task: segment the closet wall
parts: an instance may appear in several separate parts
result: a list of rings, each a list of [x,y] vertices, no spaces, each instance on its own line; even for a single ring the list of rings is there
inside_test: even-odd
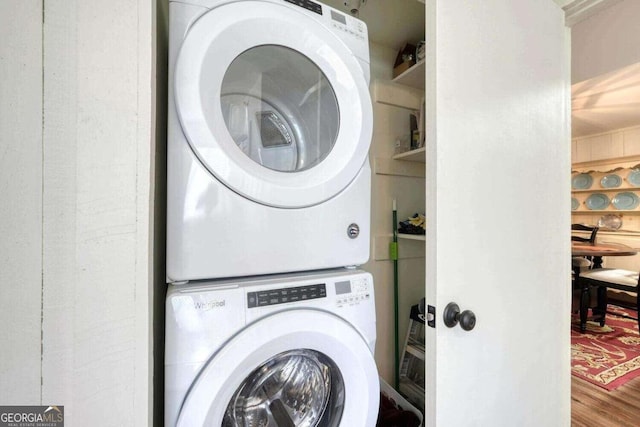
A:
[[[15,404],[40,404],[41,365],[42,243],[42,120],[42,2],[33,0],[0,1],[0,118],[0,193],[2,197],[0,208],[0,320],[2,327],[0,335],[0,405]]]
[[[391,81],[393,64],[397,53],[395,49],[371,43],[371,92],[373,105],[374,123],[372,145],[369,153],[372,170],[371,256],[368,263],[362,267],[374,275],[375,286],[377,329],[377,340],[375,356],[380,374],[388,383],[392,383],[394,372],[394,319],[393,264],[389,257],[389,244],[392,240],[392,200],[397,199],[398,221],[403,220],[417,212],[424,213],[425,206],[424,163],[418,163],[414,166],[422,169],[422,177],[412,177],[381,173],[381,164],[393,164],[392,157],[396,138],[409,137],[409,115],[412,110],[377,102],[377,91],[382,90],[387,93],[396,91],[394,95],[404,100],[404,103],[418,107],[422,96],[421,92],[394,85]],[[399,245],[399,325],[401,350],[409,322],[410,307],[418,303],[424,295],[425,272],[424,241],[401,241]]]
[[[64,405],[67,425],[127,425],[144,426],[152,424],[152,304],[155,290],[154,263],[154,214],[155,86],[155,24],[156,2],[147,0],[51,0],[45,1],[11,0],[0,2],[0,125],[0,185],[3,202],[0,212],[0,320],[2,324],[0,362],[0,405]]]

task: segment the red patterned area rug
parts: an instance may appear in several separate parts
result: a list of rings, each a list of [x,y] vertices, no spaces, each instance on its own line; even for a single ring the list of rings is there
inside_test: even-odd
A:
[[[640,376],[640,338],[637,321],[607,314],[605,327],[600,327],[598,323],[588,321],[586,333],[580,333],[578,321],[574,318],[572,322],[571,339],[572,361],[572,374],[591,383],[595,384],[609,391],[615,389],[632,379]],[[636,316],[635,311],[618,309],[610,306],[610,310],[622,312],[634,317]]]

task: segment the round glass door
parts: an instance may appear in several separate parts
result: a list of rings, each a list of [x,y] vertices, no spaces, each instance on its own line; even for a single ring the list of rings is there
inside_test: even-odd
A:
[[[351,324],[334,314],[316,309],[291,309],[269,315],[249,324],[214,353],[198,373],[180,407],[176,427],[226,426],[327,427],[367,427],[375,425],[379,407],[379,378],[372,352],[367,341]]]
[[[292,49],[275,45],[264,45],[249,49],[238,56],[227,69],[222,82],[221,105],[224,121],[231,136],[241,151],[255,162],[269,169],[284,172],[296,172],[311,168],[326,158],[331,151],[338,135],[340,119],[338,104],[334,90],[321,69],[304,55]]]
[[[247,1],[226,3],[207,12],[195,22],[186,35],[175,62],[173,95],[178,119],[187,142],[200,162],[216,179],[241,196],[264,205],[281,208],[300,208],[320,204],[338,195],[356,178],[366,164],[372,133],[372,109],[368,85],[368,75],[361,62],[343,41],[318,20],[309,16],[300,8],[281,2]]]
[[[310,349],[303,349],[283,352],[273,357],[254,370],[242,383],[234,393],[225,412],[222,427],[284,426],[307,427],[329,427],[338,425],[344,406],[344,381],[334,361],[321,353]]]

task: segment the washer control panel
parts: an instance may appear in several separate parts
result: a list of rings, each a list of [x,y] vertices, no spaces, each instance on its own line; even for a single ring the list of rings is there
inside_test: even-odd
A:
[[[350,35],[360,40],[364,40],[366,35],[365,30],[365,24],[361,21],[350,16],[341,13],[334,10],[330,11],[331,22],[331,26],[335,29],[341,31],[342,33]]]
[[[347,281],[340,281],[335,283],[336,297],[336,302],[338,307],[358,304],[362,301],[365,301],[371,299],[371,289],[370,284],[366,278],[358,278]]]
[[[322,7],[320,4],[310,0],[284,0],[287,2],[301,7],[316,13],[322,15]]]
[[[323,12],[322,4],[309,0],[284,0],[287,2],[303,8],[310,11],[323,16],[327,24],[330,24],[335,29],[343,33],[364,41],[367,36],[365,25],[362,21],[327,6]]]
[[[326,284],[314,284],[310,285],[267,290],[247,293],[247,304],[248,308],[262,307],[272,305],[303,301],[327,297],[326,288]]]

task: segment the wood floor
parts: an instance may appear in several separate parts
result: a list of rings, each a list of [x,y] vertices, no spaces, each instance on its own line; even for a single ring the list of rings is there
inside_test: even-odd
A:
[[[634,379],[614,390],[609,392],[599,387],[572,376],[572,427],[640,427],[640,377]]]

